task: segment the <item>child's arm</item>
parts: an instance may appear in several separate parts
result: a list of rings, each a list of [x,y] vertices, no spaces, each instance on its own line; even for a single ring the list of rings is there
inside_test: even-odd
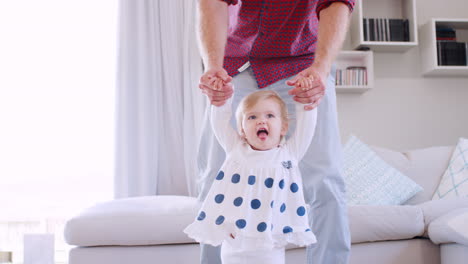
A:
[[[302,159],[312,141],[313,137],[315,133],[315,129],[317,121],[317,108],[310,110],[304,110],[304,105],[298,102],[294,102],[296,111],[296,127],[294,132],[288,141],[287,144],[291,152],[297,159],[299,161]]]
[[[239,135],[232,127],[230,123],[231,118],[232,114],[232,97],[227,100],[225,104],[221,106],[217,106],[211,105],[210,114],[211,125],[215,135],[218,141],[222,147],[226,152],[230,151],[235,144],[239,139]]]

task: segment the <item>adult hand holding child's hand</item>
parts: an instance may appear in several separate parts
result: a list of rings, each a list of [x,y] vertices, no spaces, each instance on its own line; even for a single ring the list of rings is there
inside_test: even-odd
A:
[[[324,81],[326,80],[328,74],[323,71],[321,71],[313,66],[309,67],[299,73],[293,78],[285,83],[290,86],[295,86],[288,93],[294,96],[292,99],[300,103],[306,104],[304,107],[305,110],[311,110],[318,106],[325,93],[325,85]]]
[[[225,69],[221,68],[214,68],[208,70],[201,76],[200,80],[199,87],[202,91],[209,99],[211,104],[217,106],[221,106],[232,96],[233,92],[232,77],[228,75]]]

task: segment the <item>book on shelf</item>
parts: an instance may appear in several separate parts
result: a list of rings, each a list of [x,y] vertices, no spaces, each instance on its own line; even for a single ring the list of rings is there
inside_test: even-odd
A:
[[[369,22],[368,20],[364,18],[363,21],[363,30],[364,40],[367,41],[368,39],[369,26]]]
[[[386,19],[385,22],[386,33],[386,37],[387,41],[390,41],[391,40],[390,29],[389,19]]]
[[[381,36],[380,29],[381,31],[380,19],[376,19],[376,39],[374,40],[379,41],[381,40]]]
[[[408,19],[404,19],[403,21],[404,37],[404,41],[408,41],[409,43],[410,39],[409,26],[409,21]]]
[[[437,40],[437,55],[438,65],[443,66],[467,66],[468,59],[467,52],[468,47],[468,43],[464,42],[460,42],[443,40]]]
[[[464,42],[457,42],[456,30],[451,27],[444,25],[437,24],[436,27],[437,54],[438,65],[443,66],[466,66],[468,63],[468,43]]]
[[[337,69],[336,72],[336,85],[339,86],[364,86],[368,84],[368,80],[367,71],[366,67],[360,66],[351,66],[344,69]]]
[[[456,32],[453,28],[441,25],[436,25],[436,39],[439,40],[448,40],[455,41],[456,39]]]
[[[392,41],[403,41],[404,39],[404,33],[403,26],[404,28],[403,21],[400,19],[390,19],[389,21],[391,33],[391,37]]]
[[[409,19],[400,19],[378,18],[363,18],[363,23],[364,41],[410,41],[409,26]]]

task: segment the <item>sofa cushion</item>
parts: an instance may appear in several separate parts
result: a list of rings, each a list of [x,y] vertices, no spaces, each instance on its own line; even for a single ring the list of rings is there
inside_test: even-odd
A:
[[[381,158],[423,187],[423,191],[418,193],[403,204],[414,205],[419,204],[431,200],[443,174],[447,167],[454,148],[453,146],[443,146],[441,147],[434,147],[414,150],[403,152],[399,152],[377,147],[373,147],[374,150]]]
[[[408,205],[404,206],[380,206],[359,205],[349,207],[348,211],[352,243],[370,242],[375,241],[409,239],[421,235],[424,231],[424,223],[422,210],[416,206],[412,206]]]
[[[401,204],[423,189],[409,178],[388,164],[381,158],[368,146],[352,135],[343,149],[343,154],[344,160],[343,164],[344,178],[346,186],[346,191],[347,201],[349,205],[396,205]]]
[[[429,224],[428,231],[429,237],[433,243],[437,244],[446,243],[456,243],[468,246],[468,207],[452,211],[436,219]]]
[[[119,245],[144,245],[161,244],[190,243],[194,241],[186,236],[182,231],[195,217],[198,209],[198,204],[196,198],[180,196],[164,196],[150,196],[120,199],[98,204],[85,210],[80,214],[67,221],[65,228],[65,239],[68,244],[80,246]]]
[[[434,194],[433,199],[440,199],[448,197],[468,197],[468,139],[460,138],[458,143],[451,157],[450,162],[447,169],[444,174],[436,191]]]
[[[196,242],[189,238],[183,233],[183,229],[195,219],[199,206],[196,198],[181,196],[164,196],[148,196],[122,199],[101,203],[91,207],[67,221],[65,228],[65,239],[68,244],[79,246],[104,246],[117,245],[124,246],[170,244],[192,243]],[[353,243],[358,243],[371,241],[405,239],[414,237],[421,234],[424,230],[424,224],[421,209],[415,206],[366,206],[362,205],[348,207],[351,236]],[[288,248],[295,247],[289,244]]]

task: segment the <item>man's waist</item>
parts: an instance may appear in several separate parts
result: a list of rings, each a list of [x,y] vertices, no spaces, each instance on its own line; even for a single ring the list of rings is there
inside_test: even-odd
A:
[[[315,57],[313,53],[311,54],[300,55],[294,56],[285,56],[271,57],[245,56],[226,56],[224,59],[224,65],[226,69],[231,69],[235,68],[238,72],[242,72],[244,70],[249,66],[256,67],[260,68],[267,65],[269,68],[274,67],[288,67],[288,65],[302,64],[306,62],[310,64],[312,63]]]
[[[277,81],[294,75],[308,67],[313,63],[314,57],[314,53],[307,56],[289,57],[266,58],[248,57],[225,57],[224,62],[224,67],[227,71],[229,75],[234,76],[241,72],[247,68],[252,67],[253,72],[258,84],[259,89],[265,87]]]
[[[301,60],[305,58],[312,58],[314,57],[314,53],[294,54],[279,54],[275,55],[267,54],[264,55],[260,54],[254,54],[250,53],[250,54],[241,55],[229,56],[225,56],[225,59],[256,61],[260,62],[261,61],[274,61],[279,60],[277,61],[292,60]]]

